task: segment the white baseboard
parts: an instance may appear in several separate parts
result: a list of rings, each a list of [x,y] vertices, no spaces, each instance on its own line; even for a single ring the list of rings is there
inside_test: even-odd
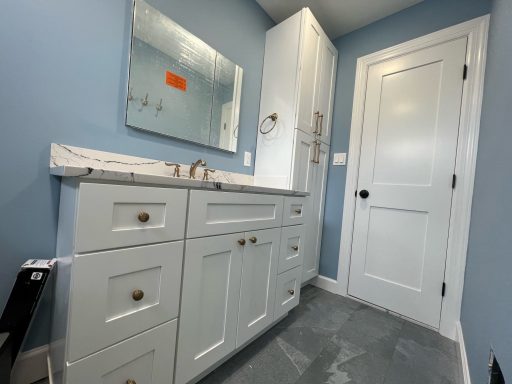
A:
[[[342,295],[341,294],[338,282],[339,281],[320,275],[315,278],[311,280],[311,284],[317,287],[338,295]]]
[[[456,335],[459,346],[461,359],[464,384],[471,384],[471,380],[470,376],[468,360],[466,350],[463,334],[462,327],[460,321],[456,322]]]
[[[12,371],[11,378],[11,384],[30,384],[45,378],[48,377],[48,367],[47,358],[49,349],[47,344],[46,345],[21,353],[18,357]]]

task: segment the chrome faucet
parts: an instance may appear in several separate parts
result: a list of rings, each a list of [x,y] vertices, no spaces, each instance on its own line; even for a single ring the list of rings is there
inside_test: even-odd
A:
[[[191,165],[189,172],[189,178],[194,179],[195,179],[195,173],[198,166],[206,166],[207,164],[205,160],[200,159]]]

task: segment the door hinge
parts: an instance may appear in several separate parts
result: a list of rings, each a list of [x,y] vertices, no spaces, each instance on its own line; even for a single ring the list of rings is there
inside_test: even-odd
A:
[[[443,282],[442,286],[442,290],[441,294],[442,292],[442,297],[444,297],[446,292],[446,284],[447,283]]]
[[[465,63],[463,71],[463,80],[466,80],[467,78],[468,71],[468,67]]]
[[[456,185],[457,178],[456,174],[453,174],[452,179],[452,189],[455,189]]]

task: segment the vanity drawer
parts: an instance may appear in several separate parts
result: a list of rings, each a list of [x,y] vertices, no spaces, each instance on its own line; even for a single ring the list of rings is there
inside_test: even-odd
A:
[[[305,197],[285,197],[284,199],[283,222],[283,226],[302,224],[305,222]]]
[[[81,384],[100,383],[109,384],[128,383],[132,379],[133,383],[144,384],[153,384],[172,383],[173,379],[177,319],[119,343],[91,356],[69,365],[67,369],[67,383],[74,384]]]
[[[275,304],[274,319],[277,319],[285,314],[299,304],[300,294],[300,287],[302,275],[302,267],[300,266],[280,274],[279,274],[277,278],[276,297]]]
[[[296,226],[282,227],[281,234],[280,251],[279,256],[278,273],[281,273],[296,267],[302,265],[303,261],[304,243],[304,225],[298,225]]]
[[[106,184],[83,183],[80,186],[77,218],[77,231],[76,248],[78,253],[100,250],[183,239],[184,235],[187,197],[187,190],[162,188],[110,185]]]
[[[232,233],[279,227],[282,223],[283,201],[282,196],[237,193],[193,190],[190,194],[190,203],[187,232],[187,237],[189,238]]]
[[[74,361],[129,337],[170,320],[178,316],[184,241],[168,243],[76,256],[74,260],[70,304],[70,311],[68,347],[68,361]]]

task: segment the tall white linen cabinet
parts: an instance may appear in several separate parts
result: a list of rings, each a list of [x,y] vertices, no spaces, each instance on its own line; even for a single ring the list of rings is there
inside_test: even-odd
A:
[[[259,125],[255,165],[255,184],[272,187],[292,189],[311,193],[306,203],[305,243],[302,281],[305,282],[318,275],[327,174],[332,124],[334,95],[338,55],[337,51],[309,9],[304,7],[301,11],[267,31],[260,106]]]

